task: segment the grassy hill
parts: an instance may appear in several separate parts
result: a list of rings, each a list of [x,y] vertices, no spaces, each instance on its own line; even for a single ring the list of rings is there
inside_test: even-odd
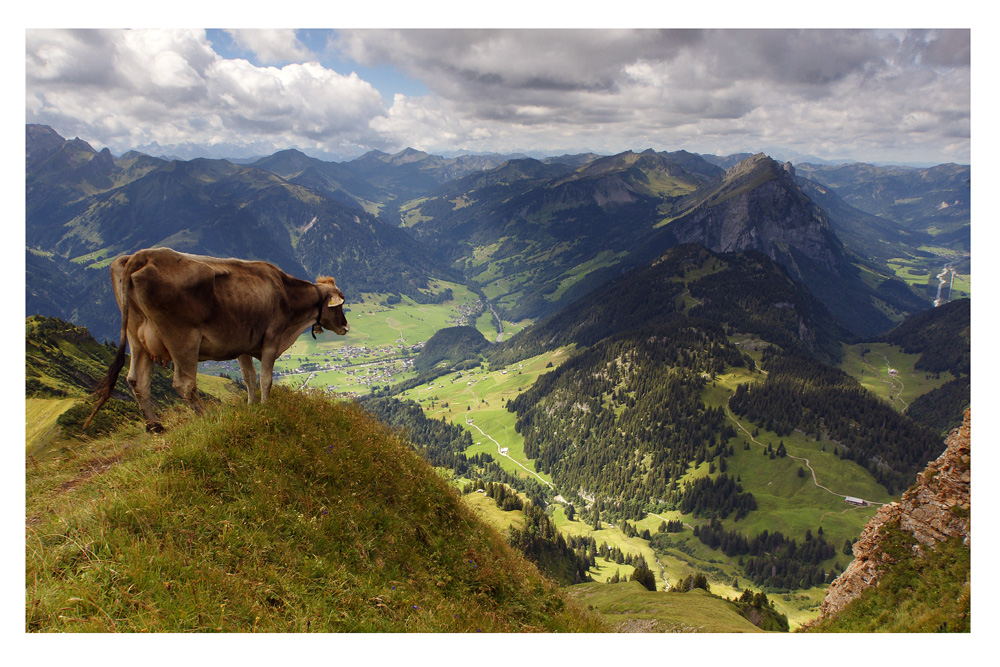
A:
[[[569,592],[573,598],[596,609],[620,631],[659,632],[761,632],[763,631],[741,615],[732,603],[698,589],[684,593],[668,593],[647,591],[638,581],[618,584],[582,584],[572,587]]]
[[[25,372],[26,453],[38,457],[55,448],[78,441],[73,440],[82,434],[81,426],[91,409],[88,398],[94,387],[105,374],[115,354],[115,350],[97,342],[87,329],[56,318],[33,316],[26,319]],[[114,397],[96,417],[86,435],[91,436],[111,430],[121,423],[139,420],[141,416],[122,373],[116,385]],[[167,403],[180,400],[171,387],[172,370],[154,367],[152,384],[155,397]],[[199,388],[204,398],[227,396],[235,385],[222,378],[199,376]]]
[[[399,436],[352,405],[277,387],[268,405],[251,408],[233,398],[199,419],[183,408],[166,415],[167,434],[150,436],[134,426],[26,469],[26,631],[167,631],[285,632],[324,631],[449,632],[598,631],[604,628],[596,617],[581,610],[460,502],[458,495]]]

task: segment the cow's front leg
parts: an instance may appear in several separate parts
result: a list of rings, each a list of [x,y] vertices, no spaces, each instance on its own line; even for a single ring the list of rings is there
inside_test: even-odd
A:
[[[277,354],[264,351],[261,357],[261,371],[260,375],[261,403],[267,403],[273,380],[273,367]]]
[[[248,403],[253,404],[257,403],[257,384],[258,380],[252,357],[246,354],[238,356],[238,360],[248,395]]]

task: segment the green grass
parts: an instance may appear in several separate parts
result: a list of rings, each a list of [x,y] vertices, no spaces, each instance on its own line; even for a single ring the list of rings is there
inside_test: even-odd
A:
[[[559,365],[569,356],[570,348],[560,349],[531,358],[505,368],[491,369],[482,368],[446,375],[402,393],[397,397],[403,400],[410,399],[419,403],[429,417],[437,419],[443,418],[470,431],[475,444],[465,452],[469,456],[482,452],[488,452],[510,473],[551,482],[551,477],[542,473],[535,474],[533,463],[523,455],[523,438],[514,428],[516,416],[506,410],[506,402],[531,386],[538,376]],[[500,456],[496,445],[509,448],[508,456]],[[466,419],[471,419],[478,429],[468,424]],[[484,433],[492,437],[496,442],[491,441]]]
[[[936,254],[934,258],[908,256],[893,258],[887,261],[888,267],[895,273],[896,277],[900,279],[921,291],[926,289],[929,281],[936,287],[938,283],[937,277],[946,262],[960,262],[969,256],[968,252],[957,251],[947,248],[924,246],[919,250]],[[967,274],[957,274],[952,282],[949,277],[951,288],[951,299],[971,297],[971,276]],[[946,288],[943,293],[946,297],[948,293]]]
[[[864,343],[853,345],[843,344],[843,358],[838,367],[856,379],[865,387],[900,411],[905,410],[916,398],[945,384],[955,378],[947,371],[937,374],[916,369],[915,364],[920,359],[920,354],[905,354],[899,346],[883,343]],[[889,367],[897,371],[897,375],[889,375]],[[863,355],[865,349],[871,350]]]
[[[898,525],[884,527],[885,541],[880,549],[893,564],[884,569],[876,586],[869,587],[835,616],[825,619],[809,631],[818,632],[971,632],[971,551],[956,539],[940,543],[933,549],[923,548],[923,555],[915,555],[912,549],[916,542],[910,535],[900,530]]]
[[[577,602],[591,606],[620,631],[635,630],[658,632],[762,632],[757,627],[741,616],[731,604],[700,589],[684,593],[651,592],[645,589],[637,581],[610,585],[587,583],[573,586],[566,590]]]
[[[446,632],[601,631],[605,626],[572,603],[459,501],[458,494],[395,434],[352,405],[278,388],[267,405],[249,407],[235,398],[198,419],[185,409],[166,414],[166,435],[148,435],[137,425],[26,469],[26,552],[25,625],[26,631],[277,632],[335,631]]]
[[[837,493],[865,498],[877,503],[892,500],[864,468],[833,455],[835,444],[827,440],[816,442],[797,432],[783,438],[762,429],[748,452],[741,447],[751,436],[743,431],[732,442],[735,454],[729,458],[729,475],[740,477],[745,490],[754,493],[759,509],[738,523],[726,522],[727,528],[736,528],[748,534],[779,530],[792,539],[802,539],[807,529],[815,535],[822,526],[824,537],[838,552],[825,566],[844,568],[852,557],[839,553],[845,540],[856,538],[877,507],[857,508],[846,504],[842,497],[816,487],[804,462],[791,457],[807,458],[820,484]],[[490,452],[509,473],[526,475],[523,469],[497,454],[497,445],[465,424],[466,416],[510,451],[510,455],[533,471],[532,462],[523,458],[523,439],[513,430],[514,416],[503,408],[504,402],[532,384],[550,360],[555,366],[568,356],[569,350],[559,350],[559,356],[542,355],[525,361],[519,375],[510,368],[505,376],[498,369],[448,375],[402,394],[399,398],[416,400],[430,417],[446,419],[470,429],[476,444],[465,453]],[[689,528],[675,537],[676,547],[657,555],[647,540],[626,537],[619,529],[606,526],[601,532],[580,521],[567,522],[561,505],[553,513],[558,528],[566,534],[590,536],[631,553],[641,553],[653,569],[659,588],[700,571],[707,574],[715,592],[737,598],[745,585],[755,589],[736,562],[696,540]],[[772,595],[776,608],[787,616],[793,629],[815,618],[826,587],[815,587],[785,595]],[[725,406],[737,384],[764,379],[764,374],[733,367],[706,385],[702,398],[710,406]],[[662,519],[680,519],[693,526],[707,521],[667,511],[634,522],[640,532],[645,528],[655,533]],[[596,581],[605,582],[618,569],[621,576],[630,576],[632,567],[599,561],[597,570],[591,573]],[[761,454],[769,442],[775,448],[783,441],[790,457],[773,460]],[[707,461],[684,477],[689,480],[709,474]],[[747,422],[737,421],[752,434],[755,427]],[[740,582],[739,590],[730,585],[735,576]],[[807,477],[798,477],[799,466],[806,470]]]
[[[56,424],[58,417],[81,399],[73,398],[51,399],[45,398],[25,398],[25,405],[26,419],[25,423],[26,441],[26,451],[30,453],[45,447],[55,442],[60,437],[59,428]]]

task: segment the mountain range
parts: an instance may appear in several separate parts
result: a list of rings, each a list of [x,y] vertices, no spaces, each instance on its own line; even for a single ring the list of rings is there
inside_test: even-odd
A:
[[[86,326],[99,337],[114,335],[116,311],[104,269],[116,255],[159,244],[202,254],[269,260],[296,276],[334,275],[350,294],[395,293],[423,299],[433,279],[464,283],[482,295],[509,321],[549,316],[612,278],[647,263],[677,244],[696,243],[716,252],[759,251],[781,265],[791,278],[809,288],[853,335],[870,336],[886,331],[908,314],[930,307],[926,296],[897,278],[887,264],[889,257],[917,253],[932,239],[962,248],[968,233],[968,167],[949,165],[921,170],[863,165],[791,167],[759,154],[725,159],[679,151],[563,156],[543,160],[497,155],[444,158],[408,148],[394,156],[375,151],[347,163],[324,162],[289,149],[241,166],[221,159],[165,160],[130,151],[118,158],[79,139],[66,140],[45,125],[26,127],[26,313],[59,316]]]

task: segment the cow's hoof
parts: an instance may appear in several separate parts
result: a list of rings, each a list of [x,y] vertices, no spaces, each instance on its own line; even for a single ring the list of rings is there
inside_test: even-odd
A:
[[[150,433],[163,433],[165,430],[161,423],[157,422],[158,423],[146,423],[146,431]]]

